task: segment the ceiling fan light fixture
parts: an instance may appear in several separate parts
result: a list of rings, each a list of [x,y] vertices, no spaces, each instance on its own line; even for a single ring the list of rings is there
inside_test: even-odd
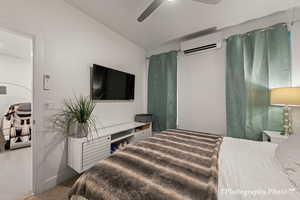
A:
[[[159,7],[160,7],[161,4],[166,1],[171,2],[176,0],[153,0],[152,2],[144,11],[138,18],[137,20],[138,22],[142,22],[147,18]],[[216,4],[220,2],[222,0],[192,0],[194,1],[207,4]]]

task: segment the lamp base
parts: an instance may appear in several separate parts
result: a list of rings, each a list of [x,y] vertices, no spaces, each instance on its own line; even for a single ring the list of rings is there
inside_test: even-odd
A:
[[[289,106],[284,106],[283,113],[283,135],[288,135],[286,136],[292,135],[293,131],[292,126],[292,121],[290,117],[291,116],[290,114],[290,110]]]

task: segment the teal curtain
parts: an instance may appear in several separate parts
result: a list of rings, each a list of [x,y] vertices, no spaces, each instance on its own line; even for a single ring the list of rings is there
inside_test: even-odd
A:
[[[270,76],[269,85],[269,89],[273,88],[290,87],[291,85],[291,50],[290,33],[285,25],[278,25],[268,31],[268,49],[269,53],[268,58],[269,66],[269,78]],[[283,109],[280,107],[274,107],[270,106],[269,109],[269,113],[268,130],[281,131],[283,130]]]
[[[285,24],[278,24],[266,30],[261,30],[250,32],[244,35],[237,35],[230,37],[227,41],[227,57],[226,80],[227,128],[227,136],[253,140],[262,140],[262,130],[279,130],[282,126],[282,109],[270,107],[269,102],[270,102],[269,95],[270,88],[277,87],[285,87],[290,84],[291,62],[291,56],[289,36],[288,30]]]
[[[151,56],[149,62],[148,85],[148,113],[152,113],[155,119],[153,125],[153,130],[158,131],[166,130],[167,129],[176,128],[177,118],[177,51],[172,51],[172,52]]]

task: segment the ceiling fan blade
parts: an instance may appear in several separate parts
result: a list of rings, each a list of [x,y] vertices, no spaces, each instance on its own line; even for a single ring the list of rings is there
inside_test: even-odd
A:
[[[194,1],[207,4],[216,4],[220,2],[222,0],[192,0]]]
[[[147,8],[138,18],[138,20],[137,18],[138,22],[142,22],[143,21],[153,13],[165,0],[154,0]]]

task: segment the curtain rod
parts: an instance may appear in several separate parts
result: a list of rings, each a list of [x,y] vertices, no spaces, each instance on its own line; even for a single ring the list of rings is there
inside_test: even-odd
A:
[[[281,25],[288,26],[288,24],[286,23],[276,23],[278,24],[273,24],[275,25],[265,27],[252,30],[242,34],[235,34],[230,36],[226,38],[224,38],[225,41],[231,37],[237,35],[242,36],[242,37],[250,34],[250,33],[259,31],[260,32],[273,29],[277,26]]]
[[[230,36],[223,39],[221,40],[226,42],[226,40],[235,35],[238,35],[243,36],[248,34],[252,32],[259,31],[264,31],[272,29],[276,26],[281,25],[289,26],[288,25],[290,24],[292,27],[295,23],[300,22],[300,20],[295,20],[293,21],[292,21],[288,23],[287,22],[279,23],[269,26],[265,27],[252,30],[242,34],[235,34]],[[217,32],[225,30],[229,28],[230,29],[231,27],[224,27],[226,28],[219,29]],[[149,60],[150,58],[151,57],[146,57],[146,60]],[[181,50],[175,50],[173,51],[181,52]],[[246,23],[240,23],[242,24],[238,24],[241,25]],[[235,26],[231,26],[233,27]]]
[[[168,52],[176,51],[178,53],[182,51],[183,50],[178,49],[176,50],[171,50]],[[146,57],[147,61],[148,60],[152,57],[150,56],[151,57]],[[154,56],[153,54],[152,56]]]

